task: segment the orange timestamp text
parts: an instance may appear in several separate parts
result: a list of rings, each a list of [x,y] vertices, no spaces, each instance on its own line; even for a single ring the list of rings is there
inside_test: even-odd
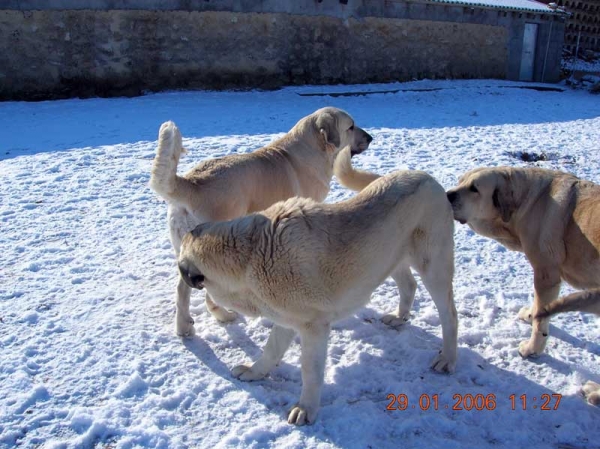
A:
[[[448,410],[458,411],[465,410],[487,411],[495,410],[498,404],[501,400],[494,394],[453,394],[451,403],[444,403],[440,399],[440,394],[421,394],[418,399],[411,401],[407,394],[400,394],[396,395],[391,393],[387,395],[388,402],[386,409],[390,411],[420,410],[423,411],[434,410],[434,411],[447,409]],[[508,405],[513,410],[534,410],[549,411],[558,409],[562,396],[561,394],[542,394],[538,397],[524,394],[520,395],[513,394],[502,398],[502,402]]]

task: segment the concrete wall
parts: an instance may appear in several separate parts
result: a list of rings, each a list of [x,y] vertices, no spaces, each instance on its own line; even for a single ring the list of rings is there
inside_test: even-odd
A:
[[[538,46],[545,46],[551,22],[553,26],[550,59],[538,50],[536,62],[536,79],[540,79],[546,59],[545,79],[553,82],[558,76],[557,54],[560,61],[559,30],[564,24],[551,17],[454,6],[367,0],[349,0],[347,6],[332,0],[269,1],[231,0],[128,0],[10,0],[0,8],[0,99],[37,99],[82,96],[136,95],[143,91],[179,88],[275,88],[281,85],[380,82],[425,78],[517,78],[519,69],[524,21],[540,23]]]

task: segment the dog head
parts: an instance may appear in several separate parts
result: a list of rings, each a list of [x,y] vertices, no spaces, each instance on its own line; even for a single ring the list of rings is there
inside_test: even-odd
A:
[[[206,288],[210,292],[221,293],[235,289],[237,284],[243,280],[249,260],[254,252],[254,230],[258,223],[265,218],[256,213],[233,220],[221,222],[210,222],[201,224],[183,237],[178,258],[178,266],[181,277],[188,286],[198,289]]]
[[[205,276],[189,258],[181,258],[178,263],[179,272],[181,277],[184,281],[189,287],[201,290],[205,287],[204,286]]]
[[[373,137],[361,128],[355,125],[354,121],[350,115],[344,111],[340,109],[332,107],[327,107],[318,110],[313,114],[315,126],[318,133],[325,143],[325,147],[333,147],[335,152],[347,146],[350,146],[352,155],[360,154],[367,149]]]
[[[490,233],[484,231],[491,229],[493,223],[508,223],[517,207],[509,170],[505,168],[480,168],[465,173],[459,180],[459,184],[447,192],[448,199],[451,203],[455,220],[463,224],[467,223],[472,229],[481,234],[486,235]]]
[[[183,237],[180,249],[180,255],[178,259],[178,266],[181,277],[190,288],[203,289],[205,280],[204,269],[202,261],[203,257],[198,257],[198,247],[202,248],[203,242],[199,241],[202,237],[203,232],[211,227],[211,223],[204,223],[199,225],[192,231],[188,233]]]

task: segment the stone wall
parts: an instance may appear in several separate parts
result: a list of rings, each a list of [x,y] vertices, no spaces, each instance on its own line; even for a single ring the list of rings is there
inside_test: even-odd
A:
[[[452,19],[449,13],[462,14],[463,8],[441,7],[435,10],[413,8],[412,18],[382,17],[338,17],[339,14],[305,15],[282,13],[248,13],[228,11],[134,10],[115,9],[107,10],[26,10],[22,8],[0,9],[0,99],[37,99],[85,96],[138,95],[145,90],[200,88],[275,88],[283,85],[382,82],[427,78],[514,78],[511,62],[511,46],[518,45],[519,30],[497,11],[482,10],[470,21]],[[424,20],[428,17],[448,20]]]

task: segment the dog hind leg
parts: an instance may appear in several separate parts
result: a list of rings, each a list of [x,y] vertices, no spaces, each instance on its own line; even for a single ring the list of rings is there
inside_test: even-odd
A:
[[[439,250],[434,254],[429,254],[420,264],[416,264],[415,268],[421,276],[422,282],[430,294],[437,308],[442,327],[443,343],[441,352],[434,358],[431,366],[435,371],[452,373],[455,369],[457,357],[457,347],[458,319],[453,297],[453,273],[454,269],[453,244],[453,238],[445,240],[444,244],[439,244]]]
[[[382,321],[389,326],[396,327],[403,325],[409,320],[411,311],[415,296],[417,285],[409,265],[402,265],[392,273],[392,277],[396,283],[400,294],[400,302],[397,311],[386,314],[382,317]]]
[[[169,206],[168,213],[168,221],[171,241],[177,257],[179,256],[181,244],[184,235],[203,221],[188,213],[184,207]],[[193,325],[194,321],[191,317],[189,309],[191,290],[180,278],[177,288],[176,301],[176,333],[181,336],[188,337],[194,335]],[[236,319],[237,313],[228,311],[215,303],[207,292],[205,301],[207,309],[211,315],[221,322],[229,322]]]
[[[175,322],[177,335],[184,337],[191,337],[195,335],[194,321],[191,316],[189,309],[191,289],[180,276],[179,278],[176,293],[176,315]]]
[[[195,335],[194,322],[189,311],[191,293],[191,289],[179,275],[178,280],[175,302],[176,307],[175,326],[176,334],[182,337],[191,337]],[[185,209],[176,207],[170,205],[167,214],[171,242],[177,257],[180,253],[181,242],[184,234],[188,231],[187,211]]]

